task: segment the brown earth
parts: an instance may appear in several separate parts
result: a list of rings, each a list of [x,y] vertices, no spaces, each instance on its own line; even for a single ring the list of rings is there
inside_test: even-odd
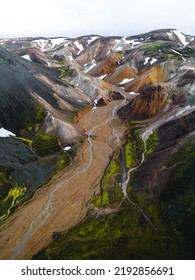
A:
[[[137,92],[146,85],[149,85],[164,82],[170,79],[171,77],[171,70],[174,71],[175,71],[175,67],[174,63],[170,61],[170,62],[158,64],[146,71],[138,77],[132,81],[128,82],[125,86],[125,90],[128,91],[132,91]]]
[[[123,55],[122,52],[119,53],[115,52],[117,53],[113,53],[106,59],[97,64],[97,66],[96,66],[87,73],[93,76],[99,76],[97,77],[107,74],[112,73],[118,66]]]
[[[162,111],[165,107],[167,103],[168,99],[168,95],[164,89],[160,84],[156,85],[152,85],[144,87],[141,91],[140,95],[139,95],[122,108],[118,111],[120,118],[125,119],[129,119],[131,118],[137,120],[142,120],[147,119],[153,117]]]
[[[32,199],[19,208],[0,228],[0,259],[29,259],[40,250],[44,247],[48,245],[52,238],[53,232],[56,232],[68,230],[84,218],[87,212],[89,201],[95,193],[99,192],[99,183],[108,164],[113,151],[123,138],[127,128],[119,121],[113,121],[105,122],[107,119],[112,118],[112,111],[115,106],[122,105],[122,101],[113,101],[106,106],[93,109],[82,118],[78,122],[79,129],[85,128],[87,132],[91,130],[96,125],[104,123],[96,127],[98,128],[92,133],[96,135],[95,140],[91,139],[93,146],[93,157],[90,165],[90,154],[89,143],[86,139],[80,152],[73,162],[72,165],[65,169],[55,176],[49,184],[39,189],[35,194]],[[54,194],[50,197],[51,201],[50,205],[46,211],[47,201],[52,190]]]
[[[122,65],[116,68],[113,73],[110,74],[105,77],[105,81],[112,84],[118,84],[124,80],[125,78],[129,79],[131,78],[135,78],[138,72],[136,68],[132,66],[128,65],[130,64],[124,64],[126,65]]]

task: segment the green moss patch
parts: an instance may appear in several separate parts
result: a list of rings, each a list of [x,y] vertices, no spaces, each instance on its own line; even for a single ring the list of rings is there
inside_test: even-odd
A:
[[[157,132],[158,131],[154,131],[149,137],[146,142],[146,146],[147,152],[146,150],[145,157],[146,157],[153,153],[155,150],[155,149],[159,144],[159,138]]]
[[[24,199],[25,196],[27,192],[27,188],[24,186],[18,186],[16,185],[15,187],[10,189],[8,194],[4,199],[0,201],[0,220],[7,218],[10,214],[13,208],[20,204]]]
[[[177,239],[171,239],[164,234],[154,231],[143,218],[137,208],[130,206],[128,208],[124,209],[117,213],[104,216],[95,217],[90,215],[81,223],[71,230],[66,234],[55,234],[53,242],[46,248],[36,255],[33,259],[60,259],[71,260],[80,259],[85,260],[96,259],[173,259],[178,257],[178,248]],[[151,214],[156,215],[155,210],[151,210]]]
[[[101,193],[98,197],[95,203],[96,207],[106,207],[111,206],[115,203],[121,200],[122,196],[122,192],[121,189],[118,184],[117,177],[120,173],[121,169],[120,163],[118,159],[118,152],[116,152],[112,157],[103,177],[101,183]]]
[[[55,136],[46,134],[43,134],[39,132],[33,137],[32,146],[33,149],[38,156],[42,156],[41,157],[50,155],[60,151],[60,146],[59,146],[57,138]]]
[[[59,67],[58,70],[62,73],[59,75],[59,79],[60,78],[68,77],[72,75],[73,71],[70,67],[66,66],[62,66],[64,67]]]
[[[146,56],[150,56],[158,58],[164,58],[173,59],[177,61],[178,61],[182,60],[182,56],[185,58],[193,57],[195,54],[194,50],[191,48],[186,48],[182,49],[178,48],[178,44],[174,42],[166,41],[156,41],[140,48],[140,50],[144,51],[144,52]],[[180,55],[172,51],[174,50],[181,54],[182,55]]]
[[[132,141],[129,138],[126,143],[124,148],[125,154],[125,158],[126,168],[128,169],[132,167],[135,161],[134,156],[134,150]]]

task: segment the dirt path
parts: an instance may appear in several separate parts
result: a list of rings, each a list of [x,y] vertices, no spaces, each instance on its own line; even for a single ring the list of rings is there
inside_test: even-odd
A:
[[[88,131],[92,131],[94,137],[90,138],[90,142],[86,140],[80,153],[75,160],[75,166],[64,170],[54,177],[50,183],[36,192],[32,200],[27,203],[20,208],[1,226],[0,233],[0,259],[31,259],[31,257],[44,247],[49,244],[53,232],[63,231],[69,229],[84,218],[88,209],[87,204],[94,193],[99,191],[99,183],[101,178],[108,163],[113,150],[118,144],[118,139],[124,135],[126,129],[124,125],[116,122],[112,120],[113,113],[123,101],[114,101],[103,107],[94,109],[82,118],[79,122],[80,129],[84,128]],[[93,157],[89,165],[90,152],[93,152]],[[105,121],[110,118],[109,122]],[[92,129],[96,126],[95,130]]]

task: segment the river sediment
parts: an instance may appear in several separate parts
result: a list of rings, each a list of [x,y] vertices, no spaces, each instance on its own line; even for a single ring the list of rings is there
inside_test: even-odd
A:
[[[94,192],[98,192],[99,187],[99,183],[106,167],[108,165],[111,154],[118,144],[118,139],[123,138],[126,128],[124,123],[113,127],[112,121],[116,116],[116,110],[126,102],[124,101],[114,101],[110,103],[105,107],[93,109],[89,114],[85,115],[85,118],[90,118],[90,122],[83,118],[78,124],[81,128],[85,128],[88,133],[82,149],[79,154],[74,160],[80,162],[68,170],[63,170],[57,175],[52,180],[46,187],[43,187],[35,193],[33,199],[18,209],[5,223],[1,228],[0,237],[0,259],[31,259],[31,257],[44,247],[48,245],[51,240],[53,232],[63,231],[68,230],[84,218],[88,209],[87,204]],[[93,139],[92,134],[98,136]]]

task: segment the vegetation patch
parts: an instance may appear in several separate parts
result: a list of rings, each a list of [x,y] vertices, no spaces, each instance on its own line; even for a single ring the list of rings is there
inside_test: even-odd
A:
[[[99,216],[97,219],[89,214],[85,220],[67,233],[56,235],[57,236],[48,247],[39,252],[33,259],[57,259],[74,260],[79,259],[83,260],[114,259],[177,259],[179,256],[179,236],[176,235],[171,238],[165,234],[154,231],[142,216],[137,208],[130,205],[130,206],[116,213],[105,216]],[[159,209],[155,208],[150,210],[156,220],[161,213]],[[167,231],[167,226],[165,223],[164,227]]]
[[[177,61],[178,61],[182,60],[182,56],[185,58],[193,57],[195,54],[194,50],[191,48],[185,47],[187,48],[182,49],[178,48],[178,47],[177,43],[168,41],[156,41],[140,48],[141,51],[144,51],[145,55],[152,56],[158,58],[166,58],[173,59]],[[181,54],[181,55],[178,54],[173,51],[174,50]]]
[[[171,168],[171,172],[167,186],[166,190],[162,193],[160,199],[164,204],[164,210],[167,221],[171,224],[175,224],[175,228],[182,234],[182,243],[185,248],[185,253],[189,259],[195,259],[195,245],[194,240],[195,230],[195,226],[194,222],[195,218],[195,178],[194,174],[195,166],[195,140],[191,139],[180,148],[177,152],[170,156],[166,163],[167,168]]]
[[[132,141],[129,139],[128,139],[124,147],[125,155],[125,161],[126,167],[127,169],[131,168],[135,161],[134,156],[134,149]]]
[[[59,67],[58,69],[61,73],[59,76],[60,79],[66,77],[70,77],[72,75],[73,71],[69,66],[62,66],[64,67]]]
[[[43,134],[39,132],[33,137],[32,146],[32,147],[36,154],[41,157],[50,155],[60,151],[61,148],[60,147],[56,136],[51,135],[47,134]]]
[[[149,137],[146,142],[146,146],[147,152],[146,150],[145,156],[146,158],[155,151],[156,148],[159,144],[159,139],[157,131],[154,131]]]
[[[31,103],[27,108],[21,115],[22,131],[21,135],[22,133],[23,138],[32,139],[32,138],[36,133],[36,132],[40,130],[44,122],[47,112],[43,109],[39,107],[35,104]]]
[[[27,192],[27,188],[24,186],[17,186],[17,183],[15,187],[10,189],[8,195],[1,201],[0,202],[0,220],[2,220],[6,218],[10,215],[12,209],[18,205],[23,201],[25,196]]]
[[[113,204],[122,199],[122,191],[117,180],[117,175],[119,175],[121,170],[121,167],[120,162],[118,158],[118,152],[115,152],[111,159],[109,164],[106,170],[103,178],[101,182],[101,193],[98,197],[95,203],[96,207],[104,207],[113,206]]]

